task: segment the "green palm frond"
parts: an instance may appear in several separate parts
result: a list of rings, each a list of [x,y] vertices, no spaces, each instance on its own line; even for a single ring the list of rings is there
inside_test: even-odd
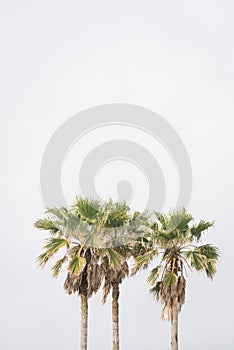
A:
[[[210,244],[206,244],[196,248],[196,250],[200,252],[206,259],[206,262],[205,271],[207,275],[210,279],[213,279],[214,276],[217,271],[217,263],[219,259],[220,255],[219,250],[217,247]]]
[[[162,263],[163,261],[167,261],[171,255],[171,251],[172,251],[171,247],[165,247],[163,250],[162,255],[162,260],[161,258]]]
[[[192,235],[193,238],[194,236],[197,240],[198,241],[201,237],[202,232],[208,229],[209,228],[214,226],[214,222],[207,222],[203,220],[201,220],[198,224],[191,227],[190,231]]]
[[[167,218],[166,215],[158,212],[155,212],[156,217],[160,223],[162,228],[162,229],[166,229]]]
[[[158,253],[157,250],[153,249],[148,251],[142,255],[137,256],[134,260],[135,260],[135,264],[134,266],[131,274],[132,276],[136,274],[139,270],[147,268],[148,266],[157,254]]]
[[[52,273],[53,277],[57,278],[56,277],[58,276],[63,264],[67,261],[68,257],[67,259],[67,256],[65,256],[61,259],[60,259],[57,261],[56,262],[52,267],[53,275]]]
[[[177,211],[171,210],[167,218],[166,226],[166,230],[170,231],[173,230],[177,229],[178,230],[181,232],[185,231],[188,229],[188,225],[191,221],[193,218],[189,213],[188,214],[184,208]]]
[[[59,229],[58,225],[51,220],[49,219],[41,219],[37,220],[34,224],[34,227],[42,230],[48,230],[52,232],[53,233],[55,233],[60,230]]]
[[[56,218],[60,220],[67,220],[69,217],[69,213],[68,209],[64,207],[59,208],[53,207],[55,208],[47,208],[47,209],[46,213],[52,215]]]
[[[78,275],[82,272],[86,265],[86,259],[84,257],[78,256],[74,256],[70,261],[68,267],[68,271],[70,271],[72,275]]]
[[[130,212],[129,214],[130,209],[129,206],[127,206],[125,202],[113,202],[110,198],[102,207],[103,219],[101,216],[101,220],[103,220],[103,227],[111,227],[109,228],[119,227],[124,225],[128,223],[130,218]]]
[[[176,277],[175,273],[169,271],[169,272],[166,273],[164,277],[163,281],[167,287],[171,287],[172,285],[176,284],[177,280],[177,275]]]
[[[139,212],[137,211],[132,214],[129,219],[129,224],[130,228],[135,228],[138,230],[142,231],[142,234],[148,232],[148,231],[151,227],[152,223],[152,213],[147,210],[142,211],[144,212]]]
[[[215,274],[217,271],[217,260],[213,259],[208,259],[207,264],[207,266],[205,270],[206,274],[208,278],[213,279]]]
[[[169,242],[176,238],[177,238],[177,231],[175,230],[171,230],[173,231],[162,232],[164,231],[156,231],[154,234],[154,239],[157,245],[160,246],[167,246]]]
[[[128,209],[126,208],[124,208],[118,211],[114,211],[109,213],[108,214],[105,226],[108,227],[117,227],[122,226],[127,222],[129,218],[129,214],[127,213]]]
[[[85,247],[100,248],[104,248],[104,237],[103,230],[99,229],[100,228],[93,226],[90,230],[86,230],[86,232],[82,233],[82,236],[80,236],[80,241],[83,243],[81,244],[87,246]]]
[[[108,208],[108,206],[105,206],[107,207],[102,209],[104,213],[100,218],[101,227],[112,228],[120,228],[127,225],[129,222],[130,215],[129,213],[129,209],[126,205],[122,208],[113,208],[115,207]]]
[[[47,243],[43,248],[47,250],[39,256],[38,256],[37,260],[39,265],[43,268],[45,266],[49,259],[53,257],[59,250],[61,248],[65,246],[68,248],[70,243],[69,242],[67,239],[63,238],[56,238],[52,237],[47,240]]]
[[[69,248],[70,243],[68,239],[64,238],[56,238],[52,237],[47,240],[47,244],[43,247],[49,254],[53,255],[58,252],[59,249],[63,247],[65,247]]]
[[[209,244],[204,244],[206,245],[199,246],[195,249],[198,251],[208,259],[211,259],[218,260],[220,256],[219,250],[216,246]]]
[[[89,223],[95,223],[97,220],[100,209],[100,202],[97,200],[91,200],[84,198],[80,197],[76,197],[76,201],[74,205],[73,206],[74,209],[76,214],[77,215],[84,221],[88,222]]]
[[[38,263],[41,268],[45,268],[44,267],[49,260],[53,255],[46,251],[46,252],[43,253],[37,257],[37,259]]]
[[[118,252],[113,249],[109,248],[106,248],[104,251],[103,255],[107,257],[109,265],[115,268],[119,267],[123,259],[123,258]]]
[[[202,254],[201,253],[196,247],[194,250],[192,250],[185,252],[185,254],[192,268],[194,268],[198,271],[200,271],[205,270],[207,265],[206,266],[207,261],[206,257]]]
[[[160,265],[158,266],[153,269],[152,270],[149,276],[148,277],[148,283],[153,286],[155,285],[158,279],[161,272],[161,270],[162,266]]]

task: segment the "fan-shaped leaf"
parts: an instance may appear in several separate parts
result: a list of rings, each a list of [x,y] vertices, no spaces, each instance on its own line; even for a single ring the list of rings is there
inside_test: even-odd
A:
[[[48,253],[53,254],[57,253],[59,249],[65,246],[66,246],[68,249],[70,244],[69,241],[65,238],[56,238],[52,237],[47,240],[47,243],[43,248],[47,250]]]
[[[199,250],[195,249],[187,252],[186,251],[186,255],[190,263],[191,267],[195,268],[198,271],[204,270],[206,267],[206,260],[205,256],[200,253]]]
[[[120,266],[121,263],[123,259],[121,255],[114,250],[110,248],[106,248],[104,252],[104,255],[106,255],[108,259],[108,261],[111,266],[116,268],[116,267]]]
[[[201,220],[198,224],[192,227],[190,231],[192,235],[193,236],[197,238],[198,241],[201,237],[201,233],[214,225],[214,222],[206,222],[203,220]]]
[[[164,277],[164,282],[167,287],[171,287],[173,285],[177,282],[177,276],[172,272],[167,272]]]
[[[158,266],[153,269],[152,270],[148,278],[149,285],[150,283],[152,286],[155,285],[160,274],[161,270],[161,266],[160,265]]]
[[[71,260],[69,264],[68,269],[72,274],[73,275],[77,275],[81,273],[84,268],[86,264],[86,259],[83,257],[78,256],[74,256]]]

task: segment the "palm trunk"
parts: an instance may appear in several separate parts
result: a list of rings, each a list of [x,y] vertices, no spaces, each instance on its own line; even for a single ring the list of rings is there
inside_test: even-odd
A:
[[[118,303],[119,295],[119,284],[117,283],[113,283],[112,290],[112,350],[119,350],[119,301]]]
[[[178,350],[178,296],[177,296],[173,298],[172,312],[171,323],[171,350]]]
[[[82,294],[80,295],[81,301],[81,330],[80,345],[80,349],[83,350],[87,350],[87,341],[88,323],[88,300],[87,295]]]

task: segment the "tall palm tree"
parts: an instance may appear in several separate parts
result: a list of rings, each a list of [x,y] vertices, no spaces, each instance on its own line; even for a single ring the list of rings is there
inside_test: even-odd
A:
[[[185,275],[186,267],[200,271],[204,271],[209,279],[213,279],[216,269],[216,265],[219,258],[219,253],[218,248],[210,244],[199,245],[204,231],[213,226],[213,222],[207,222],[202,220],[196,225],[191,224],[193,217],[184,209],[176,211],[172,211],[167,215],[156,213],[157,220],[154,223],[149,231],[145,236],[145,240],[137,243],[137,249],[141,252],[135,256],[135,265],[132,272],[133,275],[143,268],[147,268],[150,263],[156,258],[160,258],[158,264],[151,270],[148,280],[151,287],[150,291],[157,300],[164,304],[161,317],[163,319],[167,319],[171,321],[171,350],[178,350],[178,314],[181,310],[181,308],[185,301],[185,292],[186,282]]]
[[[145,223],[149,216],[145,213],[135,212],[132,216],[129,211],[129,207],[122,203],[112,203],[112,206],[109,201],[108,206],[111,206],[111,214],[106,226],[115,228],[111,230],[111,241],[113,248],[121,257],[121,263],[116,266],[111,265],[105,257],[102,260],[102,264],[104,275],[103,297],[102,299],[103,305],[106,301],[107,297],[112,289],[112,350],[119,350],[120,346],[119,333],[119,304],[120,286],[123,281],[129,274],[128,258],[129,260],[132,255],[135,240],[142,236],[142,229],[146,227]]]
[[[103,298],[102,300],[104,304],[108,295],[112,288],[112,350],[119,350],[119,297],[120,291],[119,287],[123,280],[128,276],[129,270],[128,266],[127,261],[123,261],[119,266],[115,268],[111,267],[108,263],[103,262],[103,264],[105,279],[103,290]]]
[[[104,236],[99,236],[99,230],[104,220],[106,223],[106,213],[103,209],[103,205],[98,201],[92,201],[87,199],[77,198],[75,203],[70,209],[62,208],[47,209],[47,218],[36,221],[35,227],[39,229],[48,230],[50,234],[50,238],[47,241],[44,247],[44,251],[38,258],[39,265],[43,268],[49,260],[61,250],[65,248],[65,250],[62,257],[56,261],[52,267],[53,276],[57,277],[63,265],[67,263],[67,276],[64,285],[65,291],[69,294],[76,293],[80,296],[81,304],[81,325],[80,350],[87,350],[88,314],[88,299],[100,288],[102,280],[104,276],[100,259],[106,259],[109,265],[113,268],[117,267],[121,262],[121,256],[111,248],[104,246]]]
[[[121,257],[121,262],[115,266],[108,260],[106,256],[102,257],[102,266],[104,277],[103,296],[102,301],[104,304],[110,291],[112,288],[112,350],[119,350],[119,292],[120,294],[119,286],[128,275],[129,271],[127,260],[127,255],[128,247],[127,242],[129,233],[128,229],[131,216],[130,213],[130,208],[124,203],[113,203],[111,200],[106,203],[104,210],[107,213],[105,222],[103,222],[103,226],[108,230],[109,243],[117,254]]]

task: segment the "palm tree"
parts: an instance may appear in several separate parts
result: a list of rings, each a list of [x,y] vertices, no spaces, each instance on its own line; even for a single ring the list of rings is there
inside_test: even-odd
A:
[[[103,209],[103,205],[98,201],[92,201],[87,199],[77,198],[75,203],[70,209],[62,208],[47,209],[47,218],[36,221],[35,227],[39,229],[48,230],[50,234],[45,246],[43,247],[45,251],[38,257],[38,263],[43,268],[49,260],[63,248],[65,248],[63,256],[55,262],[52,268],[53,273],[53,277],[57,277],[63,265],[67,263],[67,276],[64,285],[65,291],[69,294],[76,293],[80,296],[81,304],[81,325],[80,350],[87,350],[88,314],[88,300],[100,287],[104,276],[102,267],[99,259],[105,259],[112,268],[116,267],[121,263],[122,259],[120,255],[111,248],[104,246],[104,237],[99,234],[100,229],[106,220],[107,215]]]
[[[171,350],[178,350],[178,314],[181,310],[181,308],[185,301],[185,289],[186,285],[185,272],[187,267],[191,270],[204,271],[209,279],[213,279],[216,269],[216,265],[219,258],[219,253],[218,248],[211,244],[197,245],[201,240],[204,231],[213,226],[214,222],[207,222],[202,220],[196,225],[191,224],[193,217],[184,209],[176,211],[172,211],[167,215],[156,213],[157,220],[145,236],[143,241],[137,243],[137,250],[141,252],[135,256],[135,265],[132,272],[133,275],[142,268],[147,268],[149,264],[153,261],[155,257],[160,257],[159,263],[151,270],[148,280],[151,287],[150,291],[156,299],[164,305],[163,308],[161,318],[171,320]]]
[[[129,251],[127,242],[129,233],[128,230],[131,216],[129,212],[130,208],[124,203],[113,203],[111,200],[106,203],[104,210],[107,213],[106,220],[103,224],[104,227],[108,229],[109,242],[115,251],[121,258],[121,262],[114,267],[104,255],[102,258],[102,267],[104,275],[103,297],[102,300],[103,304],[104,304],[112,287],[112,350],[119,350],[119,292],[120,294],[119,286],[128,275],[129,271],[127,260],[127,254]]]
[[[119,296],[120,292],[119,285],[123,282],[124,278],[128,276],[129,270],[128,266],[127,261],[123,261],[119,267],[114,268],[103,262],[104,271],[105,279],[103,290],[103,298],[102,300],[104,304],[108,295],[112,287],[112,350],[119,350]]]
[[[102,300],[103,304],[105,303],[108,295],[112,288],[112,350],[119,350],[120,345],[119,336],[119,304],[120,286],[123,281],[129,274],[128,258],[129,260],[133,253],[133,249],[135,246],[135,240],[142,236],[142,230],[145,229],[148,218],[148,214],[145,213],[135,212],[132,216],[129,212],[129,207],[124,203],[116,203],[108,202],[107,204],[109,209],[111,206],[111,212],[106,227],[112,227],[111,234],[111,241],[113,248],[122,258],[120,263],[116,266],[111,265],[105,257],[102,260],[102,264],[104,275],[103,297]]]

